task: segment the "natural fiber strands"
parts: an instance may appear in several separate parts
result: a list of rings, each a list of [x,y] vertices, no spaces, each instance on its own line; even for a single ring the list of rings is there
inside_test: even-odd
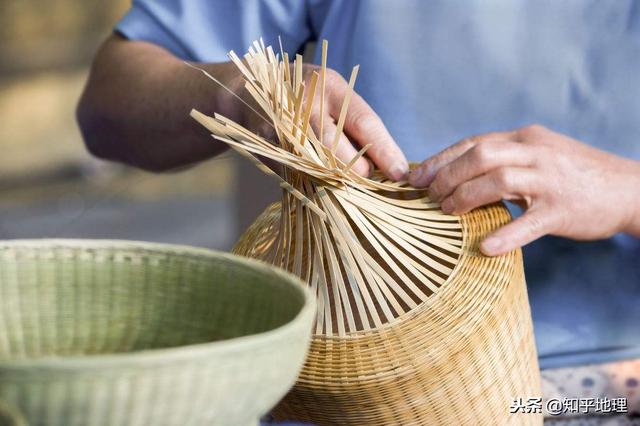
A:
[[[315,311],[314,297],[301,286],[299,279],[270,265],[211,250],[164,244],[103,240],[0,240],[0,426],[112,426],[116,425],[183,426],[254,426],[292,386],[305,358]]]
[[[520,251],[496,258],[487,258],[476,250],[481,238],[510,218],[502,206],[492,206],[463,216],[462,223],[465,240],[461,257],[454,270],[439,292],[396,321],[374,330],[355,333],[346,337],[314,335],[305,366],[294,388],[274,412],[278,418],[301,420],[323,425],[352,424],[492,425],[497,424],[541,424],[542,416],[534,414],[509,414],[510,403],[521,394],[526,398],[540,395],[538,368]],[[260,257],[260,239],[251,240],[257,229],[273,229],[280,220],[279,205],[272,205],[254,224],[234,248],[237,254]]]
[[[537,360],[520,251],[489,259],[478,252],[478,244],[485,235],[510,220],[508,212],[500,205],[479,209],[461,217],[445,215],[424,193],[403,183],[388,182],[379,173],[368,179],[355,174],[350,168],[367,147],[346,164],[335,157],[335,140],[323,145],[308,124],[314,97],[324,95],[315,89],[323,86],[324,66],[304,84],[300,56],[291,68],[286,54],[274,55],[273,50],[256,41],[242,62],[234,53],[229,55],[246,78],[246,88],[260,107],[260,115],[272,124],[278,144],[266,140],[217,114],[213,119],[193,110],[191,115],[221,140],[252,161],[266,173],[278,179],[283,190],[283,201],[268,208],[237,242],[234,252],[280,266],[301,277],[317,296],[318,308],[314,335],[307,361],[295,387],[273,412],[276,417],[329,425],[364,424],[446,424],[541,424],[541,414],[509,414],[510,405],[514,399],[540,396]],[[283,164],[282,176],[276,175],[261,162],[261,156]],[[340,134],[350,96],[348,91],[337,125]],[[355,82],[356,66],[349,82],[351,90]],[[323,42],[323,59],[328,45]]]
[[[309,118],[319,79],[321,87],[325,72],[313,72],[308,89],[303,81],[301,58],[297,56],[291,76],[287,56],[281,62],[271,49],[256,42],[242,62],[233,52],[229,55],[246,78],[246,89],[263,111],[257,113],[272,124],[278,141],[277,145],[254,134],[222,116],[208,117],[196,111],[191,115],[211,131],[215,137],[250,159],[263,171],[279,180],[284,191],[279,222],[271,233],[275,237],[254,256],[293,272],[310,284],[318,299],[316,333],[342,336],[379,327],[400,317],[416,307],[439,289],[451,272],[461,252],[462,232],[459,217],[444,215],[436,204],[428,201],[424,192],[409,188],[406,184],[387,181],[380,178],[366,179],[352,171],[351,167],[369,146],[363,148],[354,159],[345,164],[335,156],[337,137],[329,148],[321,144],[309,125]],[[258,155],[274,160],[285,166],[283,176],[278,176],[258,159]],[[338,123],[338,136],[341,131],[352,90],[347,92]],[[348,88],[353,89],[357,72],[355,67]],[[326,56],[326,43],[322,46]]]

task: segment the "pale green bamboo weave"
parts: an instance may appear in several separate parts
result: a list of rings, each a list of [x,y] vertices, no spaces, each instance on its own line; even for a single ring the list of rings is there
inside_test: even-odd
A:
[[[0,243],[0,424],[59,425],[148,425],[253,424],[277,402],[293,383],[305,357],[315,307],[313,299],[296,278],[267,265],[208,250],[165,245],[109,241],[35,240]]]

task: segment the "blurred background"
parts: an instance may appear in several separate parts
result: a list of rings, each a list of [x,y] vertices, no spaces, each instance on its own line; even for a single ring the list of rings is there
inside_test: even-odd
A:
[[[85,150],[75,119],[75,107],[85,82],[94,52],[129,6],[129,0],[100,1],[96,0],[2,0],[0,4],[0,239],[56,237],[109,238],[142,240],[188,244],[228,250],[239,233],[256,215],[276,192],[277,184],[268,185],[267,192],[236,183],[237,167],[246,167],[245,173],[258,173],[227,154],[179,173],[156,175],[93,159]]]

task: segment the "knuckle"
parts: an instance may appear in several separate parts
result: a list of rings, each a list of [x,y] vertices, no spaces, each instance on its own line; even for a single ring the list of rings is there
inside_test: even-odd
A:
[[[334,87],[332,86],[342,85],[346,84],[346,82],[342,75],[333,69],[328,68],[326,69],[325,80],[325,84]]]
[[[504,132],[499,132],[495,131],[493,132],[489,132],[484,135],[483,140],[489,140],[500,139],[504,138]]]
[[[509,169],[505,168],[500,168],[493,173],[493,179],[495,186],[501,189],[506,189],[511,187],[514,183],[513,175]]]
[[[480,144],[472,148],[471,151],[472,160],[476,163],[482,165],[489,164],[493,156],[492,150],[490,146],[485,144]]]
[[[302,76],[305,83],[308,86],[312,78],[313,73],[315,72],[319,72],[319,71],[315,65],[311,64],[304,64],[303,68],[303,72]]]
[[[323,130],[323,140],[321,141],[324,145],[329,146],[332,144],[336,134],[336,128],[333,126],[324,125]],[[340,138],[338,141],[338,145],[340,145]],[[319,128],[317,131],[319,134]]]
[[[545,229],[546,223],[541,216],[537,215],[528,215],[527,217],[526,224],[528,231],[530,235],[539,235],[543,233]]]
[[[458,145],[464,150],[467,150],[473,148],[476,144],[476,142],[475,137],[468,137],[460,141]]]
[[[539,124],[535,123],[526,126],[520,129],[519,132],[525,138],[538,136],[545,132],[546,131],[545,127]]]
[[[350,116],[350,120],[353,128],[355,132],[362,134],[369,134],[378,131],[378,120],[376,116],[368,112],[362,112],[354,111]]]

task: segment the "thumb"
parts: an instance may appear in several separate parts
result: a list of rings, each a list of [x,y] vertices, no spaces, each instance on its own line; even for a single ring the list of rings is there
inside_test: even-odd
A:
[[[552,222],[551,215],[542,212],[538,210],[529,210],[523,215],[489,235],[480,245],[480,249],[482,253],[488,256],[497,256],[523,246],[547,234],[551,231]]]

